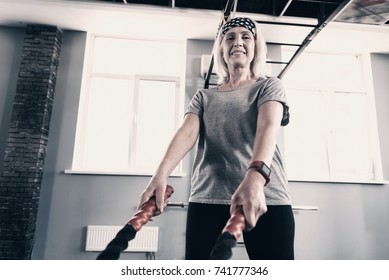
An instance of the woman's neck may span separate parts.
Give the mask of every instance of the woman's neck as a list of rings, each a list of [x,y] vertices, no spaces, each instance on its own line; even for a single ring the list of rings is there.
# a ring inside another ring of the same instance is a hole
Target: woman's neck
[[[255,82],[255,78],[253,76],[250,71],[232,71],[230,73],[228,81],[225,81],[220,87],[220,88],[227,89],[236,89],[240,87],[249,85],[254,83]]]

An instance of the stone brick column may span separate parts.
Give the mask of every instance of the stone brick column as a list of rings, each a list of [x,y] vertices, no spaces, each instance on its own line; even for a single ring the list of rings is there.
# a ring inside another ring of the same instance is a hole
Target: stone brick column
[[[3,171],[0,178],[0,259],[31,259],[35,238],[36,221],[44,166],[57,73],[62,37],[62,31],[55,26],[27,25],[22,54],[22,58],[13,106],[11,122],[9,127],[3,162]]]

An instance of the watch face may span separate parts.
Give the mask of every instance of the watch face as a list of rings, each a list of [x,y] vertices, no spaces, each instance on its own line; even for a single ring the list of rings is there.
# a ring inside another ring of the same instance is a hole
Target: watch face
[[[262,171],[266,174],[268,175],[266,176],[270,176],[271,170],[267,165],[263,163],[261,167]]]

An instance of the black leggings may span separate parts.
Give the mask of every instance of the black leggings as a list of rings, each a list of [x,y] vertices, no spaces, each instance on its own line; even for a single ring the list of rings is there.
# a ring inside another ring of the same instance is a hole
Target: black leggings
[[[294,259],[294,242],[295,226],[292,208],[290,205],[282,205],[278,206],[268,206],[268,212],[259,218],[255,228],[250,231],[242,233],[247,253],[251,260],[289,260]],[[209,204],[189,203],[186,233],[186,249],[185,260],[202,260],[209,259],[209,255],[212,248],[230,216],[229,209],[230,205],[215,205]]]

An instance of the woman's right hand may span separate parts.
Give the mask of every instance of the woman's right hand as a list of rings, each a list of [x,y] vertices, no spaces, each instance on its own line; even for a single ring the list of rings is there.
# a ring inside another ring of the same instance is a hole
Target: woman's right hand
[[[164,178],[160,178],[157,176],[153,176],[150,181],[146,188],[142,193],[140,197],[140,202],[138,206],[138,210],[140,209],[142,205],[148,201],[151,197],[155,196],[155,197],[157,208],[156,213],[155,211],[154,216],[160,215],[162,213],[168,202],[168,201],[164,199],[165,192],[167,185],[167,180]]]

